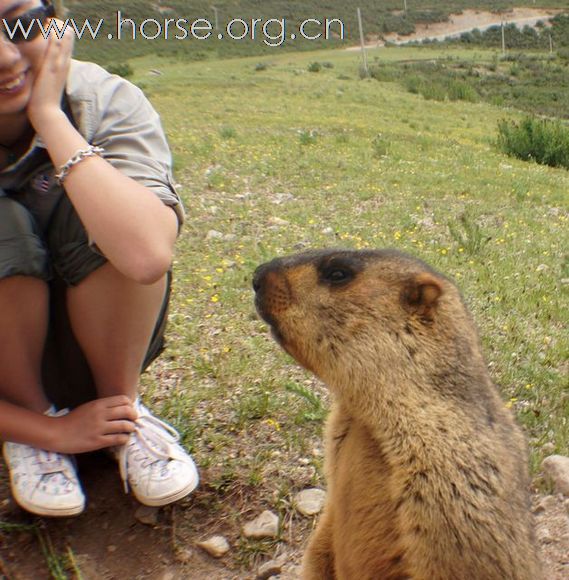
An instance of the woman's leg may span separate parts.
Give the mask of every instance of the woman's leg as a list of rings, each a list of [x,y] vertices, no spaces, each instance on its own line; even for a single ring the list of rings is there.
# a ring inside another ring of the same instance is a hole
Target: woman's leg
[[[169,295],[169,275],[152,285],[142,285],[125,277],[90,245],[85,232],[69,201],[64,197],[52,227],[51,246],[56,270],[67,285],[66,296],[68,314],[73,334],[87,362],[99,397],[121,394],[137,399],[140,375],[145,366],[157,355],[161,347],[163,327]],[[199,477],[192,459],[178,443],[178,435],[175,430],[155,417],[137,400],[136,405],[138,413],[135,432],[130,435],[129,443],[115,450],[123,479],[141,503],[154,506],[164,505],[184,497],[196,487]]]
[[[143,365],[165,298],[167,287],[167,276],[153,285],[141,285],[125,277],[110,264],[106,263],[93,272],[76,286],[69,287],[67,291],[67,301],[69,316],[74,334],[88,362],[99,397],[125,394],[134,400],[137,396],[139,379]]]
[[[46,281],[49,277],[47,263],[47,254],[32,217],[23,206],[0,192],[0,398],[33,410],[44,412],[50,405],[43,391],[41,376],[41,364],[48,323],[48,287]]]
[[[49,303],[47,254],[33,218],[23,206],[0,192],[0,399],[43,413],[48,410],[50,404],[43,390],[42,377],[42,361],[49,319]],[[12,492],[15,499],[23,508],[35,514],[47,516],[63,516],[76,515],[84,509],[85,499],[70,458],[62,454],[48,453],[30,446],[9,441],[4,443],[3,454],[9,470]]]
[[[47,331],[48,313],[48,291],[46,282],[40,279],[27,276],[12,276],[0,281],[0,319],[1,323],[0,374],[0,399],[43,413],[51,406],[43,391],[41,379],[41,361]]]

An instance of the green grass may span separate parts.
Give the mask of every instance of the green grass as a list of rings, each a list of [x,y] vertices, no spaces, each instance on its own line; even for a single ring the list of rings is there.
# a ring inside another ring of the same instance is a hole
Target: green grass
[[[566,326],[569,269],[567,251],[569,172],[508,158],[495,147],[499,119],[521,120],[521,115],[486,103],[426,100],[396,84],[359,79],[359,56],[345,51],[307,54],[275,53],[272,57],[186,63],[148,57],[131,61],[135,81],[143,86],[161,115],[173,149],[180,190],[187,208],[187,222],[179,240],[174,268],[176,281],[169,330],[169,349],[145,377],[146,400],[177,426],[201,467],[203,484],[195,501],[205,503],[210,520],[224,522],[224,531],[236,540],[244,516],[268,507],[274,509],[297,531],[293,545],[306,535],[309,524],[290,510],[290,496],[308,485],[322,485],[322,419],[328,406],[327,389],[281,352],[254,311],[251,277],[256,266],[273,257],[312,247],[395,247],[415,254],[456,280],[478,322],[488,364],[505,402],[515,412],[529,439],[533,473],[537,477],[545,443],[551,443],[556,453],[569,454]],[[436,53],[409,48],[381,50],[384,62],[430,58]],[[268,547],[246,544],[239,552],[234,565],[260,558]],[[190,509],[177,529],[183,542],[195,536],[197,528]],[[459,51],[444,52],[454,58],[491,60],[493,55]],[[315,61],[333,63],[311,75],[307,67]],[[222,238],[207,238],[211,229],[222,233]],[[160,65],[162,76],[147,74]]]

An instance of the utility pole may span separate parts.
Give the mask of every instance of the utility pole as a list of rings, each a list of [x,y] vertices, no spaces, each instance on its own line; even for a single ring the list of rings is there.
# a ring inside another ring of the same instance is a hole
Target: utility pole
[[[219,30],[218,15],[218,9],[214,6],[212,6],[213,12],[214,10],[215,28],[216,32],[220,31]]]
[[[403,0],[404,6],[404,10],[406,14],[407,12],[407,0]]]
[[[366,51],[362,20],[360,7],[357,8],[358,26],[359,24],[360,39],[362,54],[364,73],[366,78],[369,77],[369,72],[368,68]]]
[[[549,33],[549,40],[550,54],[554,53],[553,52],[553,42],[551,33]]]
[[[502,18],[501,21],[501,27],[502,47],[502,52],[504,56],[506,53],[505,37],[505,33],[504,22]]]

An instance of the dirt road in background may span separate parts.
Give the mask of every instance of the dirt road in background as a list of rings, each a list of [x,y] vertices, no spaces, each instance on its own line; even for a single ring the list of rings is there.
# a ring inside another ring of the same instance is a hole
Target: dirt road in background
[[[470,10],[466,10],[459,14],[452,14],[448,21],[428,24],[418,24],[413,34],[403,36],[395,33],[384,35],[385,41],[400,45],[428,39],[442,40],[447,37],[459,35],[477,28],[483,30],[501,24],[502,20],[506,24],[515,24],[519,26],[529,25],[533,26],[540,21],[547,21],[564,10],[551,9],[547,10],[526,8],[515,8],[503,14]],[[385,45],[383,40],[376,39],[365,44],[370,48]],[[346,50],[359,50],[359,45]]]

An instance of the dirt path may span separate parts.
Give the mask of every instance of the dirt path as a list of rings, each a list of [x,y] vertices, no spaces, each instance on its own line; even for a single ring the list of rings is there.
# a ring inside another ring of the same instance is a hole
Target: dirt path
[[[447,22],[416,25],[416,31],[412,34],[403,36],[393,33],[385,35],[385,40],[394,44],[403,45],[412,42],[430,39],[442,40],[447,37],[454,37],[477,28],[483,30],[498,25],[503,21],[507,24],[515,24],[519,26],[529,25],[534,26],[539,20],[546,21],[563,11],[554,9],[549,10],[525,8],[515,8],[503,14],[470,10],[466,10],[459,14],[452,14]],[[385,41],[377,40],[366,45],[371,48],[384,45]],[[358,50],[360,46],[347,48],[347,50]]]

